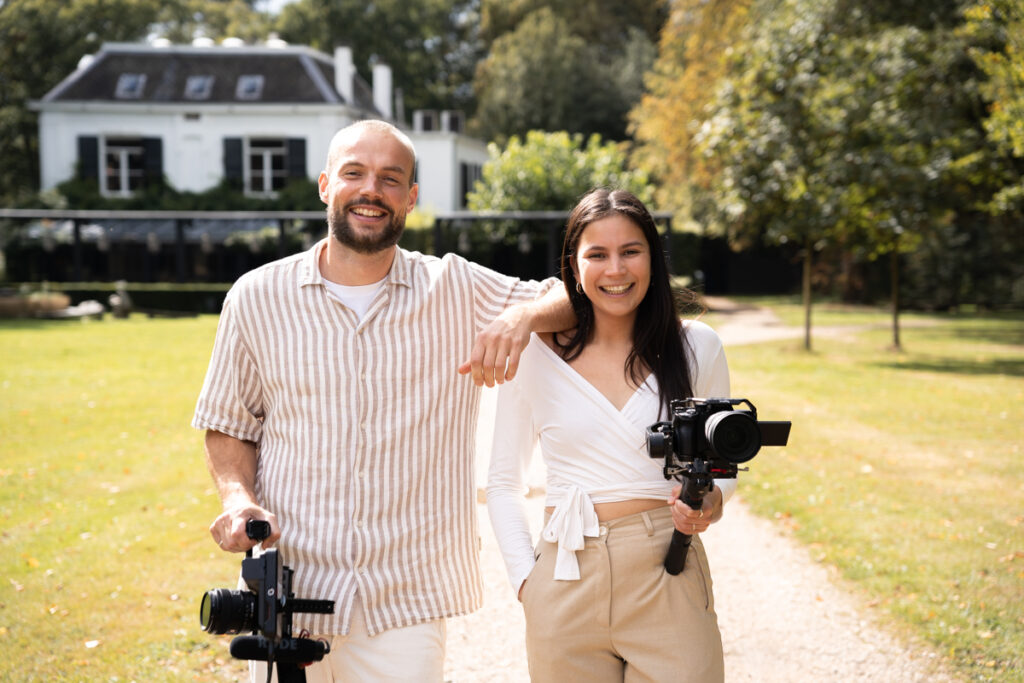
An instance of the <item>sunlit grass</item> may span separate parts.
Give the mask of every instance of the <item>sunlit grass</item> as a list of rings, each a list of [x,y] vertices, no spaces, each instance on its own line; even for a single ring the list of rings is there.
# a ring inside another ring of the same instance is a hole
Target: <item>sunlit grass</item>
[[[0,549],[0,643],[6,655],[0,659],[0,680],[61,681],[106,680],[141,681],[228,680],[243,669],[227,655],[224,643],[203,633],[198,626],[198,600],[207,588],[233,585],[239,561],[216,551],[205,529],[220,508],[202,460],[201,435],[187,426],[212,344],[216,317],[190,319],[87,322],[4,322],[0,327],[0,434]]]
[[[1021,316],[997,318],[922,318],[927,324],[903,329],[904,353],[888,351],[889,331],[876,328],[850,336],[815,338],[813,353],[803,352],[795,341],[730,348],[734,393],[754,398],[763,419],[790,419],[795,423],[789,447],[764,450],[741,480],[741,494],[763,515],[777,518],[812,548],[812,555],[820,562],[834,564],[864,592],[864,601],[931,642],[972,680],[1022,680],[1024,637],[1024,467],[1021,456],[1024,439],[1024,353]],[[885,321],[885,314],[858,311],[855,325]],[[842,324],[842,312],[835,311],[830,324]]]
[[[752,399],[765,419],[791,419],[794,424],[790,447],[762,451],[741,480],[741,494],[760,513],[777,519],[808,545],[817,561],[836,565],[867,604],[913,635],[926,638],[973,680],[1021,680],[1024,644],[1024,475],[1021,453],[1024,394],[1024,317],[924,317],[904,330],[904,353],[890,352],[886,312],[834,310],[827,325],[850,325],[850,335],[816,337],[813,353],[802,352],[798,340],[729,348],[735,394]],[[226,639],[209,637],[198,628],[199,597],[209,588],[234,585],[240,558],[217,552],[206,529],[220,507],[202,460],[201,434],[187,427],[213,342],[215,316],[194,319],[0,323],[0,648],[0,680],[59,681],[132,681],[234,680],[244,667],[226,654]]]

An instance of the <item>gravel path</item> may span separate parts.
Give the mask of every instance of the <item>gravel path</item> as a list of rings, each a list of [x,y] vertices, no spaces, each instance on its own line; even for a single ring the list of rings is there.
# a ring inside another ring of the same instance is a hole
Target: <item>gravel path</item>
[[[723,520],[702,536],[711,565],[717,611],[724,644],[727,683],[774,683],[867,681],[893,683],[958,681],[943,668],[940,655],[921,645],[901,642],[893,633],[880,626],[860,596],[845,587],[825,567],[811,560],[806,549],[784,534],[773,522],[753,516],[738,495],[729,503]],[[485,596],[485,606],[475,614],[449,620],[445,677],[453,683],[500,682],[529,682],[525,656],[523,613],[510,588],[484,503],[479,509]],[[727,301],[713,300],[709,304],[717,311],[731,314],[717,329],[727,346],[803,336],[800,329],[783,327],[769,312],[733,307]],[[494,391],[484,391],[478,438],[478,487],[484,486],[493,419]],[[528,500],[535,537],[543,514],[543,467],[538,454],[530,474],[530,488],[536,491]]]

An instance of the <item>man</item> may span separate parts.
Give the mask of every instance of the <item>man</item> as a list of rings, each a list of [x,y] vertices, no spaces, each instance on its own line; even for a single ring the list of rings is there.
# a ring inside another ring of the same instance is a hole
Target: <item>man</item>
[[[225,299],[211,361],[192,424],[206,431],[207,463],[222,499],[223,511],[209,528],[214,539],[225,551],[242,552],[255,545],[244,533],[248,519],[266,520],[284,561],[295,570],[294,593],[301,598],[336,600],[334,615],[295,614],[294,627],[330,641],[331,654],[305,672],[308,680],[442,681],[446,617],[468,613],[478,608],[483,593],[478,568],[473,451],[480,387],[514,377],[519,355],[533,331],[564,329],[574,320],[565,294],[554,282],[524,283],[450,255],[440,259],[400,250],[396,245],[417,194],[414,149],[406,135],[381,121],[362,121],[339,131],[331,142],[326,167],[319,177],[320,197],[327,206],[328,236],[309,251],[261,267],[240,278]],[[468,360],[455,373],[453,359]]]

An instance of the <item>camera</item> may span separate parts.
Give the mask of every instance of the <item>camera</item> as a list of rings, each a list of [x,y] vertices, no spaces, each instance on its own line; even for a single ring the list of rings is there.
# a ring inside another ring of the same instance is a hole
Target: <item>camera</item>
[[[737,465],[751,460],[763,446],[786,446],[791,423],[776,421],[758,421],[756,408],[746,399],[718,398],[691,398],[671,401],[672,422],[660,422],[648,427],[646,436],[649,456],[664,459],[666,479],[679,474],[677,462],[693,462],[696,458],[709,462],[718,478],[735,477],[738,469]],[[733,408],[745,404],[749,410]]]
[[[305,682],[305,674],[300,666],[321,660],[329,651],[328,643],[322,641],[292,636],[292,614],[297,613],[333,613],[334,601],[295,598],[291,588],[294,570],[282,564],[277,549],[267,549],[254,558],[251,548],[242,561],[241,576],[248,590],[215,589],[205,592],[200,605],[200,624],[203,630],[214,635],[252,632],[232,639],[230,649],[231,655],[238,659],[268,661],[268,681],[276,661],[278,668],[278,680],[282,683]],[[270,536],[270,523],[262,520],[248,520],[245,533],[253,540],[261,541]]]
[[[741,464],[753,459],[763,446],[783,446],[787,444],[791,426],[789,421],[758,421],[756,407],[746,399],[722,398],[688,398],[670,401],[671,421],[654,423],[646,429],[646,442],[649,456],[664,460],[663,473],[666,479],[674,478],[684,483],[680,498],[693,509],[700,509],[705,495],[713,489],[714,479],[736,478]],[[682,571],[692,536],[675,530],[665,561],[666,572],[674,575]]]

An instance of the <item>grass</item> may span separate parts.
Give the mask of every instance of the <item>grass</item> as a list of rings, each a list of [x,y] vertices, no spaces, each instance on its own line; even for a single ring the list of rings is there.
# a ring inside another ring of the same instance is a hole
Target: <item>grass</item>
[[[764,450],[741,480],[740,493],[760,515],[776,518],[809,547],[815,560],[836,566],[870,605],[905,633],[931,642],[967,680],[1024,680],[1024,423],[1024,316],[906,316],[902,334],[904,352],[889,351],[888,313],[831,306],[817,316],[821,325],[850,326],[856,334],[815,337],[812,354],[800,350],[801,340],[729,348],[734,393],[752,398],[764,419],[790,419],[795,423],[788,448]],[[773,308],[787,323],[794,313],[776,304]]]
[[[792,419],[795,426],[789,447],[762,451],[741,480],[740,494],[761,514],[773,517],[808,546],[815,560],[837,566],[853,590],[899,633],[931,642],[967,680],[1024,680],[1024,468],[1020,451],[1024,435],[1024,316],[906,316],[921,322],[903,328],[904,353],[889,352],[888,314],[874,310],[831,307],[815,315],[814,325],[850,326],[850,334],[815,338],[813,353],[800,351],[800,340],[729,348],[735,393],[752,399],[764,419]],[[220,507],[202,460],[201,434],[187,427],[212,345],[215,317],[171,320],[130,319],[83,322],[0,321],[0,648],[0,680],[53,681],[223,681],[236,679],[245,667],[228,657],[225,638],[209,637],[198,627],[198,603],[205,589],[234,586],[240,557],[217,552],[206,529]],[[784,320],[797,304],[775,301]]]
[[[244,669],[227,655],[225,642],[206,635],[198,627],[199,600],[206,589],[235,584],[239,560],[216,551],[206,529],[220,507],[202,460],[201,435],[187,426],[212,344],[217,319],[211,316],[184,320],[108,320],[101,322],[3,322],[0,326],[0,490],[0,646],[7,654],[0,661],[0,680],[53,681],[133,681],[227,680]]]

